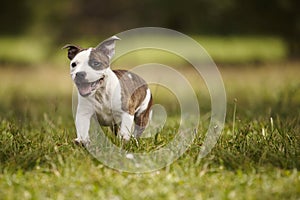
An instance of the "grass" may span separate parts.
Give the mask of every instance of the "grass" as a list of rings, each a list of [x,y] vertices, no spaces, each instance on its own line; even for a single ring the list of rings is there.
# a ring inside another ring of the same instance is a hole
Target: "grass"
[[[40,68],[30,68],[22,71],[11,68],[1,69],[0,78],[1,82],[0,87],[0,199],[158,199],[300,199],[300,193],[300,98],[299,63],[290,63],[258,66],[246,66],[238,68],[220,68],[227,91],[228,104],[226,124],[222,135],[213,150],[197,164],[196,161],[208,122],[209,106],[205,96],[198,95],[204,101],[201,105],[203,117],[198,131],[200,135],[189,148],[187,152],[174,163],[158,171],[142,174],[131,174],[110,169],[92,157],[85,149],[74,144],[75,130],[71,110],[71,96],[72,86],[67,69],[44,66]],[[170,123],[161,134],[160,144],[167,144],[172,135],[164,134],[174,129],[175,124]],[[140,141],[148,152],[157,147],[152,138]],[[174,114],[170,118],[175,120],[179,117]],[[130,150],[135,151],[141,150],[133,146]],[[187,70],[188,75],[194,73]],[[196,78],[192,83],[198,83]]]

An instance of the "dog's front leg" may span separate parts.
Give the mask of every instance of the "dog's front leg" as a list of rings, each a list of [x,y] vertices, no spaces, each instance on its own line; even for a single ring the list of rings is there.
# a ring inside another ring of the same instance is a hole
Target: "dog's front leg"
[[[81,97],[79,97],[78,101],[78,105],[76,115],[75,126],[76,124],[77,139],[76,137],[75,142],[80,144],[87,145],[89,144],[89,135],[90,121],[91,117],[94,113],[94,110],[92,104],[88,100]]]
[[[134,116],[129,114],[130,113],[123,113],[121,117],[122,121],[121,120],[120,134],[123,139],[127,141],[130,139],[132,131],[132,127],[134,122]]]

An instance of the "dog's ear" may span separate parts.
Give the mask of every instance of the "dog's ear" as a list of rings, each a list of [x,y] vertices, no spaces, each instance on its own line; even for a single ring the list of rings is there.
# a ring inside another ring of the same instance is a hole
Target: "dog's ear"
[[[68,48],[68,58],[71,60],[81,51],[84,49],[80,47],[75,45],[69,44],[68,44],[66,45],[61,49],[65,49]]]
[[[112,36],[114,37],[111,37],[99,44],[99,45],[95,48],[100,51],[104,54],[110,59],[114,56],[115,52],[115,42],[116,40],[120,40],[121,39],[116,36]]]

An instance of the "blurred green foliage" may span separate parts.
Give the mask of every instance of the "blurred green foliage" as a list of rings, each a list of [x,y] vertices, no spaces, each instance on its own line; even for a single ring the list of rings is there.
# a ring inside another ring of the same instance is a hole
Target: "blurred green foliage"
[[[285,60],[287,55],[287,47],[282,39],[274,37],[257,37],[251,36],[237,37],[216,37],[193,35],[191,37],[196,40],[199,44],[203,46],[215,62],[223,64],[247,64],[251,63],[255,64],[266,63],[273,63]],[[16,37],[9,36],[11,37],[0,37],[0,63],[8,65],[10,64],[17,65],[31,65],[44,63],[59,64],[66,62],[66,51],[60,48],[64,45],[55,44],[45,37],[37,40],[33,37]],[[175,64],[186,65],[185,60],[173,54],[156,50],[140,50],[125,55],[120,58],[116,64],[118,66],[131,66],[151,62],[156,62],[174,65]],[[95,38],[76,40],[72,43],[85,47],[96,46],[103,38]],[[188,52],[189,48],[180,50],[182,50],[189,54],[197,56],[196,52]],[[171,41],[164,41],[165,44],[175,42],[170,40]]]
[[[1,23],[0,35],[33,35],[36,39],[43,38],[49,38],[57,44],[67,41],[73,40],[84,37],[93,37],[100,36],[105,38],[113,34],[132,28],[150,26],[155,26],[169,28],[188,34],[216,36],[245,35],[269,35],[279,37],[285,40],[289,57],[299,57],[300,47],[300,14],[299,9],[300,5],[300,1],[296,0],[254,0],[250,1],[228,0],[221,1],[217,0],[196,0],[185,2],[178,0],[167,1],[153,0],[147,0],[141,1],[137,0],[127,1],[120,0],[108,1],[101,1],[93,0],[89,1],[77,0],[54,1],[50,0],[39,1],[31,0],[13,0],[2,2],[0,9],[0,25]]]

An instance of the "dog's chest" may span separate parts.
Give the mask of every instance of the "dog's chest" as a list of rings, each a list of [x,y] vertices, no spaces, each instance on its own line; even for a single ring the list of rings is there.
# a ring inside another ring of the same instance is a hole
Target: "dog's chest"
[[[120,86],[117,80],[118,79],[114,80],[114,77],[109,77],[106,83],[106,86],[98,89],[95,94],[95,98],[94,105],[98,120],[100,124],[105,126],[109,126],[113,124],[119,123],[121,116],[121,95]]]

